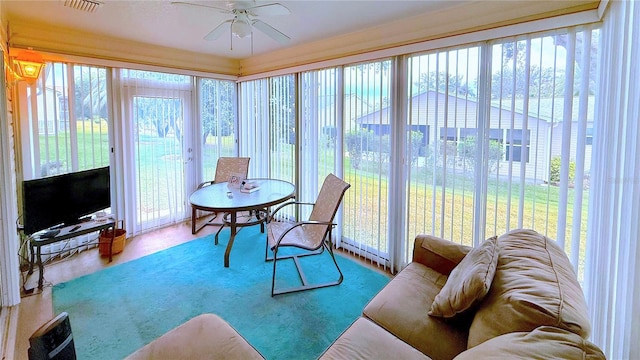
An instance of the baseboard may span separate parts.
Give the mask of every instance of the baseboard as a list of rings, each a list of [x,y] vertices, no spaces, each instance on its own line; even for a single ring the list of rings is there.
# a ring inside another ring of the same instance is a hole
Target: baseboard
[[[0,359],[15,359],[15,348],[17,337],[17,333],[19,313],[19,306],[13,306],[11,307],[2,307],[0,310],[0,329],[5,330],[1,332],[2,336],[0,339]]]

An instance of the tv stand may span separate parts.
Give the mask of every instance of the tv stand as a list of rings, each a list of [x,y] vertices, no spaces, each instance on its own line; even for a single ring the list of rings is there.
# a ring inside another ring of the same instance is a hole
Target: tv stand
[[[115,239],[115,234],[116,220],[109,218],[105,221],[91,220],[77,223],[79,224],[73,225],[69,225],[59,228],[59,232],[53,236],[49,237],[40,236],[46,233],[38,233],[31,235],[29,241],[31,257],[28,274],[32,274],[34,264],[36,259],[39,271],[38,289],[42,290],[43,286],[43,278],[44,268],[41,257],[41,248],[42,246],[58,242],[89,233],[108,229],[112,228],[112,235],[109,254],[109,262],[112,262],[112,256],[113,242]],[[72,231],[76,225],[80,225],[80,228]]]
[[[62,223],[59,225],[54,226],[48,229],[50,230],[54,230],[61,229],[84,223],[92,220],[91,216],[86,216],[88,217],[84,217],[70,220],[66,220]]]

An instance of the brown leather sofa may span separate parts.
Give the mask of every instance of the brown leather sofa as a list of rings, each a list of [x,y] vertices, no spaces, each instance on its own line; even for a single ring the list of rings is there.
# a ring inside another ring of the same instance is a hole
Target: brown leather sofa
[[[568,258],[555,241],[530,230],[519,229],[487,240],[475,248],[460,245],[433,236],[420,235],[415,238],[413,261],[393,278],[367,305],[362,314],[322,355],[321,359],[476,359],[480,358],[511,359],[547,358],[552,359],[606,359],[601,350],[587,340],[590,332],[590,327],[584,295]]]

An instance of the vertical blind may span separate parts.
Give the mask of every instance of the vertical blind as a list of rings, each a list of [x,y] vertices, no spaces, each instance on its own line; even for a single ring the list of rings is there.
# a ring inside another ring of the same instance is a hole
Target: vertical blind
[[[283,170],[300,166],[300,196],[312,199],[315,194],[315,178],[321,180],[325,174],[320,168],[341,170],[344,179],[351,184],[344,201],[343,232],[339,244],[350,251],[384,265],[397,264],[397,269],[410,261],[414,236],[421,233],[429,233],[460,243],[473,245],[494,234],[499,235],[513,228],[528,227],[554,238],[566,249],[582,280],[586,237],[586,215],[594,118],[595,80],[599,32],[597,28],[583,27],[476,44],[403,57],[298,74],[299,124],[290,119],[294,105],[293,75],[243,83],[242,103],[255,122],[243,121],[254,129],[268,126],[270,152],[269,171],[280,177]],[[389,223],[390,214],[398,214],[404,219],[404,239],[398,239]],[[301,140],[299,158],[294,165],[284,165],[296,159],[290,148],[297,139]],[[407,174],[391,159],[405,159]],[[406,202],[399,202],[389,195],[405,193]],[[395,93],[407,95],[405,101],[392,102]],[[392,145],[395,139],[405,139],[406,146]],[[250,139],[260,132],[241,132]],[[269,103],[269,116],[264,114],[267,98]],[[298,134],[285,136],[285,128]],[[395,241],[404,241],[404,246],[394,246]],[[398,131],[406,132],[406,137],[397,137]],[[335,153],[341,145],[341,155]]]
[[[342,154],[340,150],[342,142],[342,131],[339,131],[341,123],[340,109],[342,108],[341,87],[341,68],[332,68],[301,73],[299,85],[300,91],[299,101],[300,105],[299,138],[300,143],[299,160],[300,177],[299,186],[299,199],[303,202],[315,202],[321,186],[326,176],[330,173],[342,177]],[[341,240],[341,221],[336,221],[338,228],[333,232],[334,240],[339,244]],[[311,209],[305,208],[300,215],[303,219],[308,218]],[[341,213],[337,213],[336,219],[340,219]]]
[[[119,218],[124,219],[129,234],[135,234],[184,220],[187,215],[187,194],[194,188],[194,184],[207,177],[213,177],[217,157],[236,155],[235,120],[236,91],[234,82],[211,79],[199,79],[197,90],[199,103],[198,123],[194,121],[191,109],[193,103],[194,81],[193,77],[174,74],[123,69],[112,69],[63,63],[48,63],[45,73],[37,83],[26,89],[27,108],[29,116],[27,143],[22,146],[26,179],[110,165],[110,135],[115,138],[114,184],[113,188],[118,197]],[[111,94],[117,94],[117,101],[111,102]],[[194,164],[196,152],[200,161]],[[53,247],[66,246],[53,243]],[[52,248],[52,253],[60,249]]]
[[[151,173],[149,187],[166,198],[166,204],[153,196],[136,198],[126,216],[139,232],[184,218],[185,203],[174,190],[187,188],[184,179],[194,173],[188,162],[192,139],[184,133],[197,132],[202,145],[201,177],[208,178],[213,170],[207,164],[212,158],[229,154],[234,131],[238,134],[240,154],[252,156],[251,175],[300,179],[301,196],[312,200],[322,177],[333,170],[353,185],[345,196],[342,246],[382,264],[397,256],[401,265],[410,261],[413,238],[419,233],[429,233],[470,245],[517,227],[529,227],[556,239],[566,249],[581,279],[587,268],[587,289],[597,341],[612,358],[636,353],[637,317],[625,316],[637,307],[637,267],[633,261],[637,252],[637,167],[633,159],[637,151],[637,96],[635,54],[629,47],[637,36],[639,7],[632,2],[610,3],[603,46],[598,26],[585,26],[403,56],[389,60],[240,83],[238,127],[230,131],[228,118],[233,106],[232,83],[203,79],[199,83],[201,128],[194,130],[189,107],[193,79],[167,74],[117,71],[90,66],[48,63],[40,80],[26,89],[27,127],[22,128],[22,166],[25,179],[109,165],[109,136],[114,136],[110,111],[111,94],[124,95],[116,116],[121,133],[116,141],[127,153],[116,167],[127,167],[133,178],[123,176],[119,181],[133,181],[123,198],[138,196],[147,185],[144,173]],[[400,213],[404,219],[405,238],[397,239],[388,229],[389,213]],[[388,162],[399,155],[406,160],[407,172],[392,172]],[[406,146],[391,146],[394,132],[406,131]],[[600,54],[604,60],[600,95],[595,77]],[[389,194],[405,193],[404,208],[396,208]],[[595,168],[603,170],[591,174],[592,146],[597,146]],[[585,225],[589,206],[593,211],[588,238]],[[392,103],[394,93],[407,95],[403,102]],[[391,67],[408,71],[392,79]],[[391,252],[397,247],[405,250],[398,255]],[[406,242],[404,247],[392,246],[397,241]],[[585,261],[585,247],[593,249]],[[599,110],[593,105],[602,96]],[[165,177],[170,184],[152,178]],[[117,89],[108,88],[112,78]],[[623,159],[613,165],[611,159]]]
[[[410,130],[407,160],[409,167],[407,198],[407,245],[411,244],[416,234],[427,233],[471,246],[474,218],[477,213],[474,209],[474,180],[477,170],[483,166],[477,148],[478,140],[479,110],[478,101],[479,47],[475,46],[464,49],[441,50],[409,58],[408,74],[409,90],[407,126]],[[408,260],[412,246],[407,246],[404,256]]]
[[[225,80],[207,79],[200,79],[198,89],[200,105],[199,124],[199,132],[198,136],[201,147],[200,166],[202,173],[199,182],[210,180],[214,179],[216,163],[219,157],[229,157],[237,154],[236,122],[236,110],[235,106],[236,100],[236,88],[234,82]]]
[[[71,65],[55,62],[46,64],[45,73],[35,84],[27,88],[28,114],[32,147],[29,156],[30,163],[23,164],[31,171],[25,171],[25,178],[37,178],[109,165],[109,154],[108,137],[109,129],[107,109],[108,101],[106,69],[81,65]]]
[[[239,118],[238,134],[240,134],[239,141],[240,156],[246,156],[251,157],[249,172],[250,177],[269,177],[269,152],[263,150],[269,148],[269,86],[267,78],[253,81],[242,82],[240,85],[240,105],[238,110]]]
[[[24,180],[28,180],[95,168],[109,165],[109,142],[110,120],[108,115],[109,97],[107,82],[107,69],[99,67],[80,65],[74,65],[58,62],[48,62],[40,78],[26,89],[27,125],[28,133],[23,135],[22,141],[27,143],[22,146],[23,172]],[[57,256],[65,256],[92,247],[97,234],[89,234],[76,237],[68,241],[42,246],[43,262]]]
[[[504,39],[463,48],[443,49],[410,57],[408,77],[409,87],[407,126],[412,130],[407,158],[410,163],[408,188],[407,243],[412,242],[416,233],[426,232],[471,246],[490,236],[498,235],[515,228],[532,228],[556,240],[568,252],[581,280],[583,276],[586,238],[586,221],[591,152],[591,135],[594,123],[595,81],[599,30],[589,28],[573,28],[546,34],[534,34],[513,39]],[[410,259],[406,251],[405,262]]]
[[[344,219],[342,246],[358,255],[386,266],[389,259],[389,236],[387,229],[389,211],[395,210],[388,208],[388,188],[390,173],[390,135],[388,127],[390,121],[389,102],[392,89],[391,68],[391,59],[350,66],[343,68],[344,85],[343,104],[343,135],[344,179],[352,185],[343,199]]]
[[[635,359],[640,353],[640,265],[638,261],[640,257],[640,168],[638,160],[640,153],[640,134],[639,130],[640,108],[640,74],[638,37],[640,39],[640,7],[638,2],[611,1],[604,20],[602,43],[599,47],[602,61],[598,81],[599,89],[596,113],[598,119],[603,119],[596,123],[593,140],[593,168],[598,170],[593,172],[589,219],[587,263],[585,281],[585,290],[592,323],[592,341],[600,346],[609,359]]]
[[[274,77],[269,79],[269,115],[268,119],[269,129],[269,177],[284,180],[295,183],[296,173],[296,115],[296,79],[294,75],[283,75],[285,76]]]
[[[130,180],[124,182],[125,219],[128,229],[134,234],[183,221],[187,213],[186,197],[188,177],[192,172],[193,160],[189,150],[193,148],[192,139],[189,135],[191,128],[192,78],[188,76],[154,72],[121,69],[118,83],[121,89],[123,109],[122,114],[122,130],[118,135],[122,140],[124,178]]]

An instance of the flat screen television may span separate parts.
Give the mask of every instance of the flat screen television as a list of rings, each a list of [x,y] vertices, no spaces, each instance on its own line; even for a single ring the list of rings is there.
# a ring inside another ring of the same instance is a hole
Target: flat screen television
[[[55,176],[23,181],[23,230],[25,234],[30,235],[36,232],[61,224],[68,225],[78,223],[82,217],[110,207],[111,196],[109,167],[102,167],[89,170],[69,173]]]

